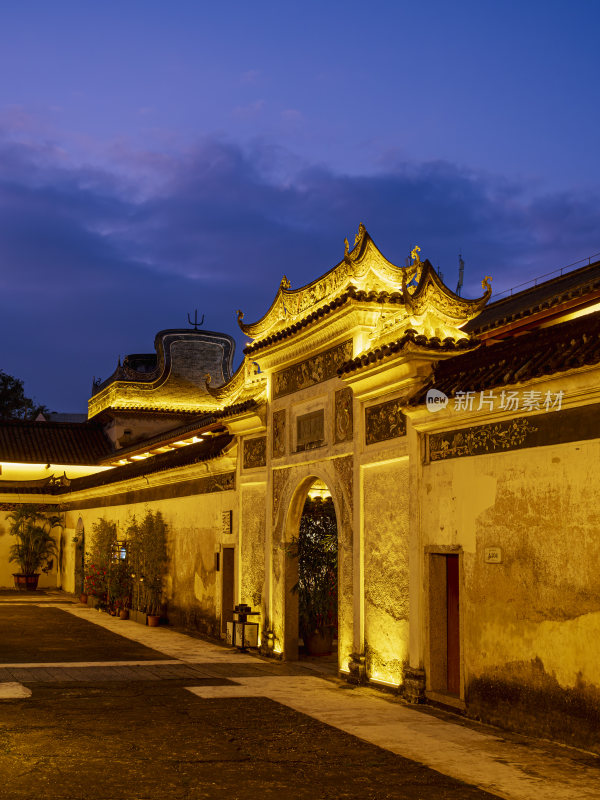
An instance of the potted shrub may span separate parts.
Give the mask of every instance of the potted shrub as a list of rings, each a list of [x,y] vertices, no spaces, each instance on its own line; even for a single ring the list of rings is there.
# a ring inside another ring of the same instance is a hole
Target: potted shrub
[[[148,511],[141,524],[141,546],[144,604],[149,626],[158,626],[162,613],[163,605],[163,580],[167,564],[166,536],[167,528],[161,513]]]
[[[117,538],[117,528],[116,523],[101,517],[92,526],[93,535],[90,549],[85,553],[84,592],[94,598],[93,604],[102,609],[106,610],[110,605],[109,590],[111,560]]]
[[[289,557],[296,558],[298,563],[298,581],[291,590],[298,593],[299,609],[299,630],[306,649],[310,655],[328,655],[332,649],[333,634],[337,625],[337,527],[334,507],[331,498],[324,500],[308,498],[305,504],[298,536],[293,539],[287,550]]]
[[[108,594],[109,601],[114,610],[122,619],[127,619],[129,615],[128,612],[131,602],[132,580],[130,574],[127,558],[120,557],[120,546],[117,553],[109,567]]]
[[[139,622],[146,622],[150,626],[157,626],[163,613],[163,580],[167,564],[167,551],[166,547],[167,527],[160,512],[153,513],[149,509],[140,523],[133,517],[130,522],[127,533],[129,576],[132,582],[132,617]]]
[[[10,562],[18,562],[21,572],[13,574],[15,585],[19,590],[36,591],[40,572],[48,573],[52,567],[54,559],[57,555],[57,545],[51,531],[62,523],[59,516],[46,514],[42,507],[34,504],[26,504],[16,508],[7,516],[10,523],[9,533],[16,538],[16,542],[11,546],[9,556]]]

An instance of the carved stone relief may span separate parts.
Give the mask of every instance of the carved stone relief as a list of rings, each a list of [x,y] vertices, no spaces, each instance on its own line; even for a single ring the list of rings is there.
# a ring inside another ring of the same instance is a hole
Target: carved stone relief
[[[334,439],[335,443],[353,440],[353,391],[349,388],[343,388],[335,392]]]
[[[199,494],[233,490],[235,489],[235,472],[231,472],[229,473],[225,473],[213,475],[199,480],[195,491]]]
[[[354,457],[350,455],[345,457],[333,459],[334,468],[341,483],[345,491],[345,495],[349,506],[350,518],[351,518],[353,506],[353,485],[354,463]]]
[[[273,397],[278,398],[309,387],[335,377],[341,364],[353,357],[353,350],[352,341],[348,340],[327,351],[318,354],[309,359],[273,374]]]
[[[284,456],[286,452],[286,409],[281,410],[273,413],[272,422],[272,456],[275,458]]]
[[[244,469],[249,469],[258,467],[262,467],[266,465],[266,437],[261,437],[244,441],[243,454],[243,465]]]
[[[273,470],[272,475],[273,498],[272,499],[272,520],[273,528],[275,528],[280,508],[281,499],[283,495],[289,476],[289,469],[279,470]]]
[[[365,408],[365,423],[366,443],[367,445],[403,436],[406,434],[406,420],[404,415],[401,410],[402,402],[397,399]]]
[[[510,421],[480,426],[439,434],[429,435],[429,456],[431,461],[468,456],[515,449],[533,445],[538,442],[529,442],[531,435],[536,433],[539,429],[527,418],[518,418]]]

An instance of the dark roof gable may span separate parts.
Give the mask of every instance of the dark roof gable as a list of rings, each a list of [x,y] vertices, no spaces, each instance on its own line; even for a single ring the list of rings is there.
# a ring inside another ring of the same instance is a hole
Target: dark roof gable
[[[80,423],[40,422],[16,420],[0,420],[0,461],[20,463],[79,465],[94,465],[112,451],[111,443],[100,426],[90,422]]]

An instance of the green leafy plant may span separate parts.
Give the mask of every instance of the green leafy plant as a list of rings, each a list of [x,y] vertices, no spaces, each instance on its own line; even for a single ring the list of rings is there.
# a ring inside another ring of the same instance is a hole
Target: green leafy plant
[[[54,559],[57,555],[57,544],[52,534],[52,530],[61,525],[61,517],[49,514],[41,506],[34,504],[25,504],[18,507],[7,516],[10,525],[9,530],[10,535],[16,537],[16,541],[10,548],[8,560],[18,562],[22,575],[33,575],[40,571],[47,573],[52,568]]]
[[[298,593],[299,605],[299,621],[300,633],[305,642],[315,633],[324,633],[327,628],[332,629],[337,625],[337,527],[334,507],[331,498],[324,500],[308,498],[303,509],[298,536],[293,539],[287,549],[288,556],[298,560],[298,581],[291,590]]]
[[[132,582],[129,566],[127,558],[120,558],[120,552],[117,552],[110,565],[108,575],[108,599],[110,603],[117,610],[129,608],[131,604]]]
[[[100,607],[107,607],[110,602],[109,591],[111,560],[117,540],[117,528],[116,523],[101,517],[92,525],[92,540],[91,545],[85,556],[85,568],[84,591],[98,598]]]
[[[133,517],[127,530],[128,560],[133,587],[133,608],[150,615],[160,615],[163,607],[163,581],[167,566],[167,526],[161,513],[148,510],[140,523]]]

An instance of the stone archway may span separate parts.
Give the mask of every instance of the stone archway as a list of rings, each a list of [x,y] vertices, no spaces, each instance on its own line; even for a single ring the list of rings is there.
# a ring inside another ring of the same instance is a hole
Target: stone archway
[[[296,581],[296,571],[286,554],[290,541],[298,534],[303,508],[311,486],[317,481],[321,481],[329,490],[335,510],[338,538],[338,668],[344,672],[348,671],[354,646],[352,490],[352,471],[332,461],[282,470],[273,488],[272,589],[270,618],[276,646],[276,652],[281,652],[285,660],[296,660],[298,656],[298,599],[291,590]],[[341,462],[347,459],[336,459]]]
[[[319,561],[323,556],[330,561],[330,575],[326,580],[333,596],[334,608],[328,605],[328,612],[333,618],[328,621],[335,624],[335,635],[337,640],[337,602],[338,588],[337,565],[337,515],[330,490],[322,480],[314,477],[310,483],[308,477],[300,486],[294,495],[288,514],[288,526],[286,532],[285,591],[285,634],[284,649],[287,660],[296,660],[299,655],[299,638],[307,645],[306,636],[306,616],[310,606],[315,602],[320,606],[326,601],[319,590],[325,576],[315,576],[316,580],[310,580],[311,567],[306,564],[306,557],[314,561],[315,555]],[[310,525],[310,520],[322,503],[324,509],[334,506],[332,512],[326,512],[324,518],[331,520],[331,513],[334,521],[332,533],[335,537],[334,547],[321,549],[314,539],[314,532],[319,530]],[[307,538],[313,530],[313,544],[307,547]]]
[[[85,554],[85,533],[83,520],[80,515],[76,525],[74,543],[75,543],[74,558],[74,590],[76,594],[84,591],[84,582],[85,574],[84,570]]]

